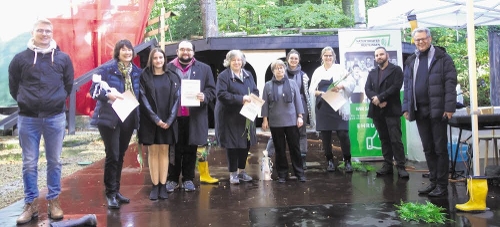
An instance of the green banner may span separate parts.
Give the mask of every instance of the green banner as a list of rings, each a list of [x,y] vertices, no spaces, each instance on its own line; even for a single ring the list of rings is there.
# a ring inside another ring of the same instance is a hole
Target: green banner
[[[382,157],[381,144],[377,131],[374,125],[372,119],[367,117],[369,105],[368,103],[351,103],[350,106],[351,114],[349,122],[349,134],[351,142],[351,153],[353,157]],[[404,117],[401,117],[402,142],[405,150],[405,154],[407,154],[406,129],[406,121]],[[403,95],[403,91],[401,91],[401,96]]]

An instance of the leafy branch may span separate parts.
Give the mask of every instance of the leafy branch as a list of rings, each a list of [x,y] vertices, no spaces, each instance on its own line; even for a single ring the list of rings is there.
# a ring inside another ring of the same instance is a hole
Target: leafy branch
[[[445,213],[441,212],[447,209],[438,206],[426,200],[426,204],[422,204],[409,202],[403,202],[402,200],[400,205],[395,204],[394,206],[398,208],[397,212],[399,215],[399,217],[405,221],[413,221],[420,222],[422,221],[426,223],[432,223],[445,224],[446,221],[450,221],[445,217]]]
[[[334,88],[347,78],[349,76],[353,73],[351,72],[348,73],[338,80],[329,85],[329,88],[328,86],[327,91]]]

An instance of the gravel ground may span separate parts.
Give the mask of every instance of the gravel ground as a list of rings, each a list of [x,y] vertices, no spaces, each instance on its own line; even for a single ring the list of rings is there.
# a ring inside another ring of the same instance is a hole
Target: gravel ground
[[[24,198],[23,189],[21,152],[18,142],[18,138],[13,136],[0,136],[0,209]],[[82,131],[74,133],[76,135],[66,135],[63,146],[63,151],[61,157],[63,166],[62,169],[62,178],[70,175],[92,163],[105,158],[104,147],[98,131]],[[46,162],[42,139],[40,149],[40,153],[38,173],[38,185],[39,189],[46,188]]]

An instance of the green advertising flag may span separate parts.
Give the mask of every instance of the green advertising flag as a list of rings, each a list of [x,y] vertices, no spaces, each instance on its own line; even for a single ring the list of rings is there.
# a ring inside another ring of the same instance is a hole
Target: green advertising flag
[[[373,123],[372,119],[367,117],[369,107],[369,103],[351,103],[350,106],[351,114],[349,122],[349,134],[351,142],[351,153],[353,157],[378,157],[382,156],[381,143],[379,138],[378,133]],[[406,129],[406,121],[403,116],[401,118],[402,141],[404,146],[405,154],[407,154]],[[403,91],[401,91],[401,96],[403,95]]]

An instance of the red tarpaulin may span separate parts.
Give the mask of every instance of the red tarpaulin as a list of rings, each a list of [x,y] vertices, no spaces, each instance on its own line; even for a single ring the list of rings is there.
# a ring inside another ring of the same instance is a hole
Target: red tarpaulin
[[[139,44],[144,40],[145,27],[154,2],[153,0],[131,0],[127,1],[109,0],[98,0],[94,1],[82,0],[80,1],[72,1],[70,8],[70,17],[66,16],[47,18],[51,20],[54,26],[54,38],[62,50],[70,55],[75,68],[75,79],[111,59],[115,43],[120,40],[125,39],[129,40],[135,45]],[[77,94],[76,99],[76,108],[77,114],[84,115],[88,115],[92,114],[95,104],[88,93],[91,82],[81,86]],[[60,9],[63,11],[68,12],[68,9]]]

